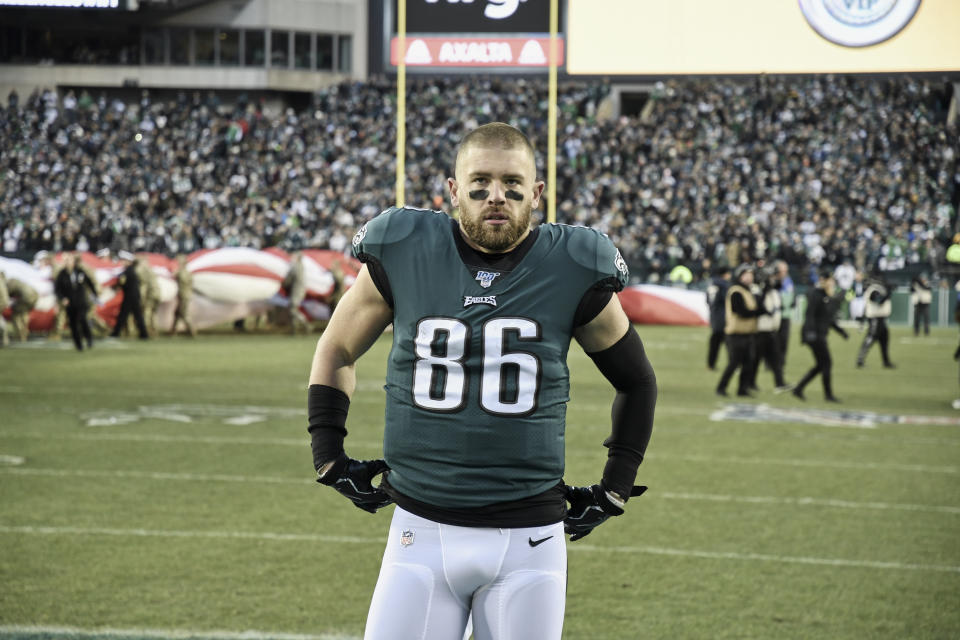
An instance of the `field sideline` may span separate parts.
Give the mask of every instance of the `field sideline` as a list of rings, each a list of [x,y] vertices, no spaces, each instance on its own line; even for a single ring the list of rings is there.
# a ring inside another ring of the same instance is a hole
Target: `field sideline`
[[[70,344],[36,341],[0,352],[0,639],[93,639],[359,640],[393,507],[371,517],[313,481],[305,415],[305,386],[315,338],[254,334],[100,342],[90,353],[75,354]],[[638,327],[660,382],[655,433],[638,479],[651,490],[585,540],[571,544],[565,639],[677,638],[957,638],[960,630],[960,412],[950,407],[958,392],[955,329],[935,329],[930,337],[915,338],[905,326],[892,329],[893,370],[882,369],[876,346],[863,370],[853,366],[861,335],[853,328],[849,342],[831,335],[837,405],[823,403],[819,380],[806,389],[807,401],[772,393],[772,375],[761,370],[759,397],[743,403],[713,395],[718,374],[705,368],[706,328]],[[575,344],[568,358],[573,382],[567,428],[567,482],[592,484],[602,471],[612,391]],[[361,459],[380,455],[387,336],[358,364],[358,385],[348,423],[347,451]],[[795,382],[812,363],[810,351],[795,342],[790,345],[786,378]]]

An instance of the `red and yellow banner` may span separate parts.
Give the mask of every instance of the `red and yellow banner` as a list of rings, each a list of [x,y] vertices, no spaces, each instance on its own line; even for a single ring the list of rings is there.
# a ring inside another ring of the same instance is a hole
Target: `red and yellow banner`
[[[460,37],[453,36],[437,37],[415,37],[407,36],[406,41],[405,63],[409,67],[547,67],[549,63],[549,37]],[[399,63],[397,39],[392,37],[390,63],[395,66]],[[564,54],[562,38],[558,43],[558,64],[562,64]]]

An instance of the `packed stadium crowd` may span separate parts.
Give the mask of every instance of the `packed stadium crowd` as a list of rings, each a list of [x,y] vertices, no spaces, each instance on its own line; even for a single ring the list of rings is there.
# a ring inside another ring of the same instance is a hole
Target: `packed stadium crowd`
[[[563,83],[559,95],[557,221],[591,226],[610,234],[640,279],[655,279],[682,263],[699,276],[713,265],[782,258],[795,269],[850,263],[860,270],[899,269],[913,264],[935,273],[955,231],[960,189],[960,134],[947,122],[944,83],[903,77],[760,77],[747,79],[690,79],[657,83],[640,115],[611,116],[605,83]],[[28,96],[11,95],[0,115],[0,248],[7,252],[111,249],[176,254],[224,246],[345,249],[357,227],[394,202],[396,94],[390,80],[340,84],[316,93],[309,108],[273,113],[246,99],[224,104],[213,94],[183,92],[173,99],[158,99],[146,92],[135,103],[84,92],[37,91]],[[529,133],[539,150],[547,147],[546,81],[519,78],[429,79],[411,81],[407,98],[406,201],[408,205],[450,210],[445,188],[455,146],[463,133],[487,121],[504,120]]]

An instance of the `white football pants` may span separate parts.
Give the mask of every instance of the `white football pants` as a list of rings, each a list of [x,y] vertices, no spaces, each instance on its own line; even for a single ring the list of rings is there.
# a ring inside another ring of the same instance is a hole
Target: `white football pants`
[[[562,523],[538,527],[509,529],[462,527],[436,523],[396,507],[377,584],[366,623],[364,640],[462,640],[471,613],[475,640],[560,640],[565,604],[567,557]]]

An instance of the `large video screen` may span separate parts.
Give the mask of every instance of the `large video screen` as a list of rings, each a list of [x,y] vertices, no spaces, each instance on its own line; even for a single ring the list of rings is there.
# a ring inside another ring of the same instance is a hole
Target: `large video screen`
[[[642,0],[567,0],[567,73],[574,74],[644,76],[686,74],[824,73],[960,72],[960,0],[671,0],[667,3]]]
[[[415,33],[549,33],[549,0],[406,0],[407,16],[407,32]],[[396,16],[396,0],[394,0],[394,16]]]
[[[409,70],[426,72],[442,66],[445,72],[458,69],[498,72],[525,72],[549,66],[550,43],[549,36],[550,1],[546,0],[406,0],[407,19],[406,24],[407,37],[403,58]],[[387,7],[392,34],[384,46],[387,65],[395,67],[401,60],[397,37],[397,0],[389,0]],[[561,37],[557,44],[557,64],[562,66],[566,48]],[[563,4],[563,0],[558,3],[558,23],[562,31]]]

